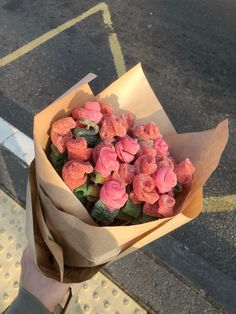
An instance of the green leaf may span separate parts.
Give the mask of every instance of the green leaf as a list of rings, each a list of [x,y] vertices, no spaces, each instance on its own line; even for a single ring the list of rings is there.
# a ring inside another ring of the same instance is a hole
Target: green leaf
[[[74,189],[73,192],[78,198],[86,197],[87,196],[88,184],[86,183],[81,186]]]
[[[51,144],[51,153],[53,154],[54,158],[59,159],[65,159],[67,157],[67,153],[66,151],[62,153],[59,152],[57,148],[54,144]]]
[[[174,196],[177,192],[178,193],[182,192],[183,188],[181,184],[182,183],[177,182],[177,184],[174,188],[173,190]]]
[[[140,224],[149,222],[159,219],[156,217],[150,216],[143,214],[142,213],[139,217],[135,218],[132,222],[132,224]]]
[[[119,209],[111,211],[107,208],[105,204],[103,204],[100,200],[96,202],[93,207],[90,214],[93,219],[98,222],[102,225],[110,225],[114,220],[118,214],[119,213]]]
[[[116,218],[120,220],[128,222],[132,222],[133,219],[134,218],[126,214],[121,210],[120,210]]]
[[[121,208],[121,211],[126,214],[130,216],[135,218],[139,217],[142,210],[142,205],[140,204],[133,204],[131,200],[129,199],[128,199],[124,207]]]
[[[90,176],[91,181],[92,181],[97,184],[102,184],[107,181],[107,177],[104,177],[102,176],[98,173],[92,173]]]

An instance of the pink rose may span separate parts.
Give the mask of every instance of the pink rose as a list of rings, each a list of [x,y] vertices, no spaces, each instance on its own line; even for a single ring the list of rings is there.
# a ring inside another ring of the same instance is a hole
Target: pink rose
[[[175,162],[173,158],[172,157],[162,156],[163,157],[162,159],[158,158],[156,158],[157,166],[158,169],[163,167],[168,168],[172,170],[174,170],[175,166]]]
[[[100,111],[100,104],[96,101],[89,101],[85,103],[84,107],[79,107],[79,106],[73,109],[72,114],[72,116],[75,120],[80,119],[86,119],[98,124],[102,117],[102,113]]]
[[[145,203],[143,206],[143,213],[149,216],[161,218],[161,214],[158,213],[158,207],[159,209],[158,201],[153,204]]]
[[[71,139],[66,142],[67,152],[68,150],[68,159],[70,160],[74,160],[85,161],[89,159],[93,150],[92,148],[87,148],[87,143],[85,139],[81,137],[80,137],[76,139]]]
[[[66,145],[67,141],[68,141],[73,138],[73,135],[71,131],[64,135],[58,135],[52,128],[50,136],[53,144],[54,144],[60,153],[62,153],[66,151]]]
[[[129,163],[133,161],[135,157],[135,155],[139,149],[139,145],[137,141],[136,140],[131,138],[131,137],[127,135],[115,144],[115,150],[119,159],[123,162],[125,163]]]
[[[152,174],[157,170],[157,167],[155,157],[154,157],[150,155],[143,155],[136,160],[134,164],[135,172],[136,174],[143,173],[151,175]]]
[[[124,163],[120,163],[118,171],[115,171],[112,176],[112,178],[117,180],[120,181],[124,182],[126,184],[132,184],[135,175],[134,172],[134,166],[130,164]]]
[[[100,136],[103,141],[112,141],[112,139],[116,136],[123,137],[126,135],[128,127],[128,123],[123,119],[121,117],[117,117],[113,114],[111,115],[109,115],[105,116],[102,122],[102,124],[99,131]]]
[[[145,125],[139,125],[134,128],[133,133],[136,137],[140,138],[146,141],[153,140],[157,139],[156,138],[161,136],[161,134],[158,128],[155,123],[152,122]]]
[[[105,204],[107,208],[111,211],[118,209],[124,206],[126,202],[128,199],[128,194],[126,193],[125,184],[121,182],[113,180],[105,182],[100,191],[100,198],[101,202]]]
[[[157,213],[163,216],[164,217],[170,217],[174,215],[174,211],[175,199],[169,195],[168,195],[164,194],[166,195],[161,195],[158,201],[159,207],[157,211]]]
[[[134,115],[131,113],[128,113],[120,115],[120,119],[121,118],[127,123],[128,127],[129,131],[130,130],[133,128],[135,119]]]
[[[108,147],[104,147],[100,149],[100,151],[97,162],[96,163],[95,170],[99,173],[104,177],[106,177],[110,175],[112,171],[114,171],[118,170],[119,166],[119,162],[117,160],[117,155],[112,148]]]
[[[175,199],[172,197],[166,194],[162,195],[160,195],[159,200],[152,205],[153,204],[146,203],[144,204],[143,209],[144,214],[151,216],[160,218],[163,217],[170,217],[174,215],[174,211]]]
[[[136,197],[139,201],[143,201],[151,204],[155,203],[158,199],[159,197],[158,193],[155,190],[155,183],[153,179],[150,175],[144,174],[139,174],[135,176],[133,183],[133,191]]]
[[[160,167],[156,172],[154,176],[154,180],[159,193],[163,194],[168,192],[177,184],[177,180],[176,175],[173,170],[170,169],[165,167]]]
[[[139,143],[140,147],[139,151],[138,151],[136,156],[139,157],[145,155],[149,155],[155,157],[157,153],[155,149],[150,144],[143,141]]]
[[[69,161],[63,166],[62,171],[62,177],[65,183],[72,191],[76,188],[84,184],[87,180],[87,174],[92,172],[94,170],[93,169],[92,165],[88,162],[83,162],[72,160],[70,161]]]
[[[99,101],[100,106],[101,110],[101,113],[104,115],[111,115],[113,114],[113,110],[111,106],[110,105],[103,102],[104,101]]]
[[[195,168],[189,159],[188,158],[182,161],[176,166],[175,171],[177,178],[178,182],[184,185],[191,183],[193,176],[194,171],[195,173]]]
[[[169,151],[169,147],[167,143],[160,137],[159,137],[157,138],[156,138],[154,142],[154,146],[157,152],[166,156],[170,155],[169,154],[168,149]]]
[[[71,117],[67,117],[58,120],[53,123],[52,126],[53,131],[59,135],[65,135],[72,129],[76,127],[76,123]]]
[[[71,130],[72,129],[76,127],[76,122],[70,117],[65,117],[67,118],[63,118],[56,121],[52,124],[51,132],[50,136],[51,136],[52,143],[56,146],[59,152],[62,153],[66,150],[66,142],[73,137]]]
[[[93,159],[94,163],[96,163],[98,159],[100,152],[100,150],[104,147],[108,147],[114,150],[114,149],[113,145],[109,142],[103,141],[105,142],[102,142],[95,146],[93,150]]]

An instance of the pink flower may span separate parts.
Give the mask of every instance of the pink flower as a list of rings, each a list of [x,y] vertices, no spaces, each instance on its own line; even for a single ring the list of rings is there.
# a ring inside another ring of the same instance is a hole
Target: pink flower
[[[120,115],[120,119],[121,118],[126,122],[128,127],[126,128],[131,129],[132,129],[134,125],[135,118],[133,114],[131,113],[128,113]]]
[[[177,180],[176,175],[173,170],[170,169],[165,167],[160,167],[156,172],[154,176],[154,180],[159,193],[163,194],[168,192],[177,184]]]
[[[120,163],[118,171],[115,171],[112,176],[112,178],[117,180],[120,181],[124,182],[126,184],[132,184],[135,175],[134,172],[134,166],[130,164],[124,163]]]
[[[53,123],[51,130],[51,134],[50,134],[52,142],[57,148],[60,153],[63,153],[66,149],[66,142],[73,137],[71,130],[72,129],[76,127],[76,122],[70,117],[66,117],[68,118],[63,118],[58,120]]]
[[[113,113],[113,115],[109,115],[105,116],[101,126],[100,129],[99,133],[102,140],[107,141],[112,141],[112,139],[116,136],[123,137],[126,135],[128,127],[128,125],[126,121],[120,117],[116,117]]]
[[[113,110],[111,106],[110,105],[103,102],[104,101],[99,101],[100,106],[101,110],[101,113],[104,115],[111,115],[113,114]]]
[[[142,139],[146,141],[153,140],[157,139],[156,138],[161,136],[161,134],[158,128],[155,123],[152,122],[145,125],[140,125],[135,127],[133,131],[134,135],[137,137]]]
[[[152,174],[157,170],[157,167],[155,157],[154,157],[150,155],[143,155],[136,160],[134,164],[135,172],[136,174],[143,173],[151,175]]]
[[[84,184],[87,180],[87,174],[92,172],[94,170],[93,169],[92,165],[88,162],[83,162],[72,160],[70,161],[69,161],[63,166],[62,171],[62,177],[65,183],[72,191],[76,188]]]
[[[161,195],[158,201],[159,207],[157,211],[157,213],[163,216],[164,217],[170,217],[174,215],[174,210],[175,200],[174,198],[170,196],[165,194],[166,195]]]
[[[139,201],[143,201],[151,204],[155,203],[158,199],[159,197],[158,193],[155,190],[155,183],[152,177],[146,174],[139,174],[135,176],[133,183],[133,190],[136,197]]]
[[[72,114],[72,116],[75,120],[80,119],[86,119],[98,124],[102,117],[102,113],[100,111],[100,106],[99,102],[95,101],[89,101],[85,103],[84,107],[79,107],[79,106],[73,109]]]
[[[103,141],[105,142],[102,142],[95,146],[93,150],[93,159],[94,163],[96,163],[98,159],[100,152],[101,148],[106,147],[108,147],[114,150],[114,149],[113,145],[109,142]]]
[[[131,191],[129,195],[129,197],[132,203],[135,204],[140,204],[143,202],[139,200],[135,194],[134,191]]]
[[[87,148],[87,143],[85,139],[81,137],[80,137],[76,139],[71,139],[66,142],[67,152],[68,150],[68,159],[70,160],[74,160],[85,161],[89,159],[93,150],[92,148]]]
[[[162,156],[162,159],[158,158],[156,158],[157,166],[158,170],[160,168],[166,167],[164,168],[170,168],[168,169],[174,170],[175,164],[175,162],[173,158],[171,157]]]
[[[123,137],[125,136],[127,132],[128,126],[127,122],[122,118],[121,117],[117,117],[113,114],[111,115],[104,116],[104,118],[102,122],[102,124],[99,131],[100,136],[103,141],[112,141],[112,139],[116,136]]]
[[[172,197],[166,194],[162,195],[160,195],[159,200],[152,205],[153,204],[146,203],[144,204],[143,209],[144,214],[151,216],[160,218],[163,217],[170,217],[174,215],[174,211],[175,199]]]
[[[154,142],[154,146],[157,152],[163,155],[168,156],[169,154],[168,149],[169,151],[169,147],[167,143],[160,137],[159,137],[157,138],[156,138]]]
[[[143,141],[142,141],[139,143],[140,147],[139,151],[138,151],[136,156],[139,157],[145,155],[149,155],[155,157],[157,153],[155,149],[150,144]]]
[[[184,185],[191,183],[193,176],[194,171],[195,173],[195,168],[189,159],[188,158],[182,161],[176,166],[175,171],[177,178],[178,182],[179,182]]]
[[[153,204],[145,203],[143,206],[143,213],[150,216],[161,218],[161,214],[158,213],[159,206],[158,201]]]
[[[135,157],[135,155],[139,149],[139,145],[137,141],[136,140],[131,138],[131,137],[127,135],[115,144],[115,150],[119,159],[123,162],[125,163],[129,163],[133,161]]]
[[[95,170],[103,176],[106,177],[110,175],[112,171],[114,171],[118,170],[119,166],[119,162],[117,160],[117,155],[112,148],[108,147],[102,147],[100,150],[97,162],[96,163]]]
[[[52,128],[51,133],[51,135],[50,133],[52,143],[54,144],[60,153],[61,153],[65,152],[66,148],[66,145],[67,141],[73,138],[73,135],[71,131],[64,135],[58,135],[57,132],[56,134]]]
[[[105,204],[107,208],[111,211],[118,209],[124,206],[126,202],[128,199],[128,194],[126,193],[125,184],[121,182],[113,180],[105,182],[100,191],[100,198],[101,202]]]

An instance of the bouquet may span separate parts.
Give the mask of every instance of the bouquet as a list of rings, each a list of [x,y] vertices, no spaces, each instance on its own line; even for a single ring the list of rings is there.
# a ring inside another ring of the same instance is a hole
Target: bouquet
[[[169,147],[162,135],[158,127],[153,121],[143,125],[135,125],[135,118],[132,112],[116,116],[111,106],[103,102],[95,101],[88,101],[82,106],[78,106],[73,109],[70,117],[61,118],[52,124],[50,135],[52,143],[50,157],[53,166],[62,177],[63,181],[85,206],[94,220],[101,225],[118,225],[142,223],[165,217],[170,217],[174,215],[175,195],[191,184],[195,169],[191,161],[187,158],[177,163],[169,151]]]
[[[163,236],[197,217],[201,211],[203,186],[217,166],[228,139],[228,125],[226,119],[213,129],[199,132],[177,134],[173,126],[150,86],[139,64],[130,70],[97,95],[94,95],[88,83],[92,75],[87,76],[62,96],[35,116],[34,127],[35,160],[30,167],[29,182],[27,192],[27,236],[31,249],[35,254],[35,261],[45,274],[63,282],[80,282],[91,278],[104,264],[109,263]]]

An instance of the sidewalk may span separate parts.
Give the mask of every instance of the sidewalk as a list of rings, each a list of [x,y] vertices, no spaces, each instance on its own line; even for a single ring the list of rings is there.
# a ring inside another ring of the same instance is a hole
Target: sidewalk
[[[123,314],[140,313],[182,313],[223,313],[223,307],[230,313],[234,313],[236,306],[233,295],[236,290],[236,283],[226,276],[211,268],[204,262],[187,250],[184,251],[180,243],[168,236],[106,267],[103,271],[87,282],[80,284],[77,302],[81,309],[75,306],[73,313],[119,313]],[[0,254],[0,280],[2,284],[0,292],[0,313],[12,302],[16,295],[19,287],[20,263],[20,257],[26,244],[26,239],[24,234],[25,222],[25,210],[4,192],[0,189],[0,235],[1,239]],[[204,285],[205,291],[200,287]],[[204,282],[204,277],[209,278]]]

